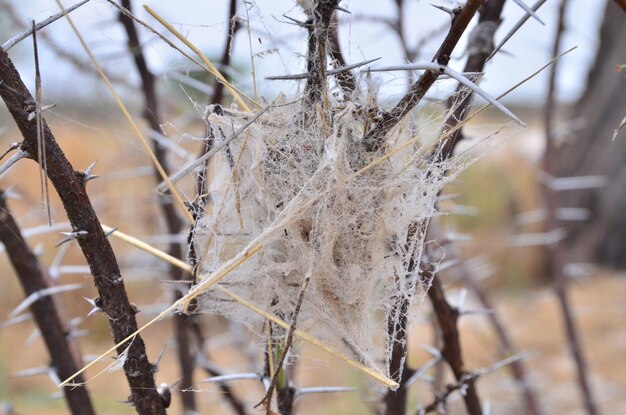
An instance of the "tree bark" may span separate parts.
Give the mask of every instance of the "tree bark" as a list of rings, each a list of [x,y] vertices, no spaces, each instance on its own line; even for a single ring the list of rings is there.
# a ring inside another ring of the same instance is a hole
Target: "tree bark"
[[[595,262],[603,265],[622,269],[626,268],[626,256],[623,251],[626,244],[626,161],[626,130],[622,130],[612,142],[612,138],[615,130],[626,115],[626,73],[617,71],[617,65],[626,64],[626,16],[614,1],[607,1],[604,19],[601,27],[599,47],[594,64],[588,76],[586,91],[575,107],[573,117],[584,117],[586,124],[584,128],[570,136],[558,151],[555,169],[556,177],[602,175],[607,178],[607,185],[601,188],[560,192],[560,206],[589,208],[591,216],[588,221],[564,223],[569,235],[565,242],[568,261],[581,262]]]

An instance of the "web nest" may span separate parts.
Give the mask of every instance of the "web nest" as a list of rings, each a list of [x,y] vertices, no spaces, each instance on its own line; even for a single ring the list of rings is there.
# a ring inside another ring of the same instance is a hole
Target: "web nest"
[[[420,277],[418,264],[424,247],[426,237],[419,227],[436,214],[436,200],[440,191],[469,161],[457,158],[434,164],[419,139],[421,132],[411,116],[388,134],[386,145],[375,153],[367,152],[361,139],[374,122],[362,107],[352,102],[334,102],[325,111],[302,100],[291,103],[277,102],[239,137],[211,159],[208,186],[210,199],[205,216],[197,222],[193,237],[194,248],[199,258],[200,273],[211,274],[256,240],[262,244],[262,249],[218,283],[256,306],[289,322],[305,277],[310,279],[298,318],[298,328],[329,343],[367,366],[387,375],[391,350],[389,327],[407,316],[396,307],[401,300],[409,304],[422,299],[430,282]],[[245,323],[259,334],[264,329],[263,317],[249,311],[218,290],[209,290],[201,297],[200,309],[221,314]],[[249,113],[210,111],[207,122],[216,147],[251,118]]]

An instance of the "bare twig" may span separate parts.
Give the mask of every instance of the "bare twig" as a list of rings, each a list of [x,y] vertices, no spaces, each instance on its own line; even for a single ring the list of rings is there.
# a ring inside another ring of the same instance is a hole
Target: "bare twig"
[[[491,324],[500,342],[500,353],[501,357],[510,356],[515,353],[516,348],[500,316],[496,311],[495,306],[485,291],[478,282],[469,266],[462,261],[458,263],[459,273],[463,282],[476,296],[484,309],[491,310],[487,317]],[[511,362],[510,367],[513,376],[524,397],[526,408],[527,415],[540,415],[542,412],[538,401],[526,375],[526,370],[521,360],[516,360]],[[451,247],[446,246],[446,253],[454,256],[458,256],[453,244]],[[432,223],[430,229],[433,236],[437,237],[438,231]]]
[[[161,124],[159,114],[159,108],[154,76],[148,67],[139,40],[138,34],[133,20],[121,12],[118,17],[125,29],[128,39],[128,49],[132,52],[136,68],[140,76],[145,106],[143,114],[152,131],[159,132]],[[189,317],[178,313],[174,318],[177,347],[177,355],[181,373],[180,388],[180,395],[184,411],[196,411],[195,393],[189,391],[193,384],[194,361],[189,343]],[[168,234],[177,235],[181,232],[183,224],[172,203],[166,196],[160,195],[160,202],[161,210],[166,223]],[[166,155],[166,149],[156,141],[154,141],[154,153],[165,173],[169,174],[169,168]],[[168,272],[171,280],[176,281],[182,280],[190,276],[170,263]],[[170,242],[168,249],[168,254],[176,258],[181,258],[183,254],[180,244],[176,242]],[[130,0],[122,0],[121,5],[132,13]],[[174,302],[184,294],[177,288],[174,292]],[[157,184],[160,180],[160,173],[155,169],[154,173]]]
[[[564,272],[564,254],[562,244],[558,240],[548,246],[548,250],[550,271],[555,284],[554,288],[561,311],[563,322],[571,353],[576,367],[578,382],[586,410],[589,415],[595,415],[599,413],[597,409],[589,382],[587,365],[574,319],[568,295],[568,279]],[[556,150],[555,136],[552,125],[555,121],[556,103],[556,76],[558,69],[558,62],[555,63],[550,73],[544,116],[545,140],[545,151],[543,161],[543,172],[551,176],[554,169]],[[556,216],[559,205],[557,193],[554,189],[544,186],[544,195],[547,207],[546,232],[550,233],[559,230],[559,224]],[[567,8],[569,0],[560,0],[558,22],[553,43],[552,56],[557,56],[560,50]]]
[[[0,191],[0,240],[4,245],[5,249],[25,293],[29,296],[47,289],[48,284],[36,257],[29,248],[17,224],[7,207],[3,192]],[[65,378],[70,376],[78,370],[76,357],[72,353],[64,327],[52,297],[44,296],[39,298],[29,306],[49,353],[53,370],[59,378]],[[95,414],[86,387],[73,388],[64,386],[63,391],[72,415],[86,415]],[[81,377],[78,382],[84,382]]]
[[[463,71],[470,72],[482,72],[487,59],[494,49],[494,39],[495,33],[501,22],[500,16],[504,5],[504,0],[488,0],[481,9],[478,24],[472,34],[468,48],[469,56]],[[449,158],[459,141],[463,139],[463,134],[459,124],[466,118],[473,99],[473,92],[465,90],[460,82],[455,93],[447,102],[447,107],[454,110],[446,120],[443,129],[443,135],[445,139],[441,141],[434,155],[439,161]]]
[[[410,88],[406,95],[399,101],[393,109],[383,114],[381,119],[367,134],[363,140],[365,148],[369,151],[376,151],[384,144],[384,136],[412,110],[417,105],[440,75],[440,71],[427,70],[420,77]],[[447,66],[451,55],[455,47],[472,19],[485,0],[468,0],[464,7],[459,9],[455,9],[449,32],[432,60],[442,66]]]
[[[76,172],[63,153],[43,118],[43,138],[46,142],[46,159],[48,167],[48,176],[55,187],[74,230],[88,232],[88,236],[77,240],[87,260],[102,302],[102,308],[105,312],[112,330],[115,342],[119,343],[137,330],[135,311],[127,296],[116,257],[102,229],[86,191],[83,180],[76,180],[83,175]],[[154,378],[154,368],[148,360],[142,337],[137,334],[129,345],[123,342],[117,349],[119,354],[124,353],[128,345],[128,353],[123,365],[131,392],[131,399],[137,411],[142,414],[165,414],[165,410],[156,389]],[[0,78],[4,81],[0,85],[0,95],[24,137],[22,148],[31,158],[36,159],[37,149],[37,126],[28,121],[29,114],[34,110],[34,99],[24,84],[10,59],[4,50],[0,50]]]

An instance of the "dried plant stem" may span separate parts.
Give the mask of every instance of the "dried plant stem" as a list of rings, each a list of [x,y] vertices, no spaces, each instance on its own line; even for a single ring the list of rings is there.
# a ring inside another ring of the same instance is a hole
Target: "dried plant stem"
[[[258,107],[260,107],[257,103],[229,83],[226,79],[219,71],[198,48],[179,32],[174,28],[164,19],[152,9],[144,4],[145,10],[168,30],[173,34],[195,53],[207,67],[210,73],[214,75],[219,80],[233,96],[243,111],[250,112],[250,108],[243,99],[244,96],[246,98],[251,102]]]
[[[136,336],[130,345],[119,343],[137,330],[134,308],[128,299],[115,255],[107,238],[104,233],[85,189],[84,174],[75,171],[61,150],[47,124],[43,118],[43,138],[46,142],[46,157],[49,178],[57,191],[74,230],[87,232],[86,236],[78,238],[78,243],[81,248],[89,266],[99,293],[102,308],[108,319],[117,346],[117,353],[122,354],[128,348],[128,353],[123,365],[131,391],[131,400],[139,414],[165,414],[165,410],[154,381],[154,367],[149,362],[143,341],[140,336]],[[24,138],[22,148],[35,160],[37,152],[37,128],[35,123],[29,121],[29,115],[34,108],[34,99],[22,81],[6,52],[0,49],[0,77],[3,81],[0,85],[0,94]]]
[[[29,248],[17,224],[8,208],[2,191],[0,191],[0,238],[24,291],[27,296],[50,287],[36,257]],[[72,353],[65,329],[52,296],[44,296],[30,306],[30,310],[49,352],[52,368],[61,379],[69,376],[77,371],[77,358]],[[95,414],[86,386],[76,388],[64,387],[63,393],[72,415],[90,415]],[[83,379],[79,377],[78,382],[82,383]]]
[[[581,343],[574,319],[568,295],[568,278],[564,271],[564,256],[563,247],[560,241],[556,241],[548,246],[549,263],[551,275],[554,280],[554,288],[561,311],[569,348],[576,367],[578,382],[586,410],[589,415],[595,415],[599,413],[596,406],[589,381],[587,364],[582,349]],[[544,115],[545,141],[545,151],[543,161],[543,172],[549,175],[553,174],[556,155],[555,138],[553,127],[556,117],[556,76],[558,69],[557,61],[550,72]],[[556,213],[559,207],[558,196],[555,190],[547,186],[543,186],[547,213],[546,224],[546,232],[558,231],[559,225]],[[569,0],[561,0],[559,6],[558,22],[553,44],[552,55],[557,56],[561,47],[561,43],[566,13]]]
[[[128,48],[133,55],[134,61],[141,80],[141,85],[144,96],[144,108],[143,115],[152,130],[160,133],[160,125],[159,108],[154,76],[148,67],[133,20],[121,12],[118,17],[126,32],[128,39]],[[176,315],[174,318],[175,334],[177,346],[176,350],[181,374],[179,390],[184,411],[196,411],[196,403],[195,394],[189,391],[193,385],[194,358],[189,343],[189,326],[191,318],[184,315]],[[181,232],[183,224],[168,196],[160,195],[160,205],[169,235],[177,235]],[[167,160],[166,149],[154,140],[154,154],[167,175],[170,171]],[[191,276],[175,266],[170,264],[168,272],[171,280],[178,281],[189,278]],[[181,244],[173,240],[168,247],[168,254],[177,258],[182,258]],[[121,5],[132,13],[131,0],[122,0]],[[177,288],[173,293],[175,301],[182,297],[183,293]],[[157,184],[162,180],[157,168],[155,171],[155,177]]]

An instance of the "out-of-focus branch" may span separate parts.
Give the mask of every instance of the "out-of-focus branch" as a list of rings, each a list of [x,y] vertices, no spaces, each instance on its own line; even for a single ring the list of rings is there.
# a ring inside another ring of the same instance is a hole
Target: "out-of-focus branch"
[[[548,246],[549,263],[551,275],[554,280],[554,288],[562,314],[564,327],[568,341],[568,346],[576,367],[578,382],[586,410],[589,415],[594,415],[598,413],[589,382],[587,365],[574,319],[568,295],[569,280],[564,271],[565,262],[562,243],[558,240]],[[543,173],[549,175],[553,174],[556,155],[556,143],[555,134],[553,129],[555,120],[556,106],[556,76],[560,61],[556,61],[550,72],[544,117],[545,139],[545,151],[543,161]],[[547,212],[546,223],[546,232],[556,232],[560,228],[556,214],[559,207],[558,194],[549,186],[543,186]],[[558,20],[552,51],[552,56],[556,57],[560,52],[566,13],[569,0],[560,0]]]
[[[382,118],[366,135],[363,140],[366,150],[371,152],[379,149],[384,143],[384,136],[407,115],[419,103],[426,93],[443,72],[440,71],[426,70],[414,84],[409,89],[409,90],[393,109],[382,114]],[[446,66],[449,62],[452,52],[472,19],[485,0],[468,0],[464,7],[455,9],[449,32],[432,60],[441,65]]]
[[[159,108],[154,76],[148,67],[139,40],[138,34],[133,20],[121,12],[118,17],[126,32],[128,39],[128,48],[132,53],[137,70],[140,76],[145,106],[143,115],[152,130],[160,133],[160,125]],[[194,358],[190,349],[189,338],[189,317],[179,314],[174,317],[175,333],[177,345],[177,355],[181,373],[180,388],[180,395],[184,411],[196,411],[195,393],[189,391],[193,385]],[[165,195],[160,195],[160,202],[161,210],[166,222],[167,230],[170,235],[177,235],[181,232],[183,224],[171,200]],[[167,158],[166,149],[156,141],[154,141],[154,153],[166,174],[170,174]],[[168,254],[176,258],[182,258],[182,250],[179,242],[171,241],[168,248]],[[169,265],[169,273],[171,281],[179,281],[184,279],[185,275],[179,268],[173,265]],[[120,5],[132,12],[130,0],[122,0]],[[174,292],[174,302],[184,294],[177,288]],[[154,174],[158,184],[162,178],[156,168]]]
[[[490,298],[486,292],[480,285],[474,276],[472,271],[464,262],[457,265],[462,282],[468,289],[474,293],[484,309],[490,311],[486,316],[491,324],[500,343],[500,357],[504,358],[512,356],[516,353],[516,349],[507,329]],[[518,387],[520,388],[523,395],[526,407],[526,413],[529,415],[540,415],[542,412],[538,401],[526,375],[526,370],[521,360],[515,360],[510,363],[510,369]],[[431,222],[430,230],[432,235],[438,238],[438,243],[447,242],[440,239],[440,233]],[[446,243],[446,254],[458,258],[459,254],[454,250],[454,246],[448,246]]]
[[[248,415],[244,405],[226,382],[220,381],[218,385],[222,393],[224,398],[230,405],[234,412],[238,415]],[[200,326],[196,320],[192,320],[191,329],[197,344],[197,348],[200,354],[204,353],[205,347],[205,339]],[[201,361],[198,365],[206,371],[209,376],[222,376],[223,374],[213,365]]]
[[[7,206],[3,192],[0,190],[0,240],[6,249],[7,255],[27,296],[41,291],[49,287],[37,258],[29,248],[17,224]],[[77,361],[71,350],[66,333],[56,306],[51,296],[43,296],[29,307],[48,350],[50,356],[52,368],[59,378],[65,379],[73,374],[78,370]],[[64,386],[63,391],[68,406],[73,415],[90,415],[95,414],[86,386],[76,387]],[[82,376],[76,380],[81,383],[84,381]]]
[[[84,232],[76,239],[86,259],[98,290],[103,310],[108,319],[116,345],[137,331],[137,323],[135,317],[136,309],[129,301],[119,267],[114,252],[103,230],[86,191],[85,175],[74,170],[58,145],[50,129],[42,116],[43,137],[45,141],[47,168],[49,178],[56,189],[75,232]],[[156,389],[154,378],[155,367],[149,362],[143,340],[140,335],[135,335],[130,343],[121,343],[117,349],[118,354],[125,357],[123,366],[131,392],[130,400],[139,414],[149,414],[162,415],[166,413],[163,403]],[[28,118],[35,109],[35,101],[23,82],[6,52],[0,50],[0,95],[17,125],[24,139],[22,150],[27,152],[32,159],[37,160],[37,125]]]
[[[626,0],[615,0],[615,1],[620,8],[625,12],[626,12]]]

